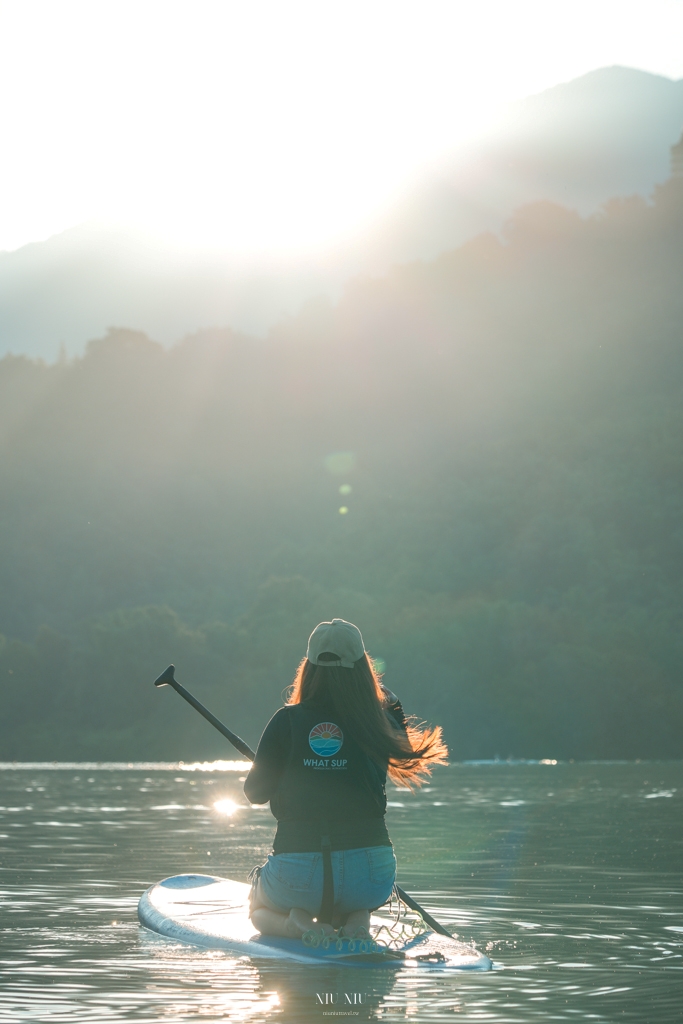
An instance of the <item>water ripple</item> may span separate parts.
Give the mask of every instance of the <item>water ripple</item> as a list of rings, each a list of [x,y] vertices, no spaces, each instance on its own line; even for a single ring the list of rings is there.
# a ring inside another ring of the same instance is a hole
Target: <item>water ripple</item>
[[[143,888],[167,874],[196,870],[241,878],[268,853],[274,827],[269,813],[245,804],[237,774],[246,770],[243,762],[188,766],[177,763],[0,766],[0,1021],[82,1024],[117,1022],[324,1022],[320,993],[365,993],[356,1020],[495,1022],[585,1021],[678,1024],[683,963],[683,882],[681,875],[683,764],[479,764],[443,770],[421,794],[392,789],[388,823],[397,850],[401,884],[454,932],[488,952],[498,969],[491,974],[439,978],[411,969],[394,972],[260,963],[171,942],[138,928],[136,902]],[[240,814],[229,816],[215,809],[235,804]]]

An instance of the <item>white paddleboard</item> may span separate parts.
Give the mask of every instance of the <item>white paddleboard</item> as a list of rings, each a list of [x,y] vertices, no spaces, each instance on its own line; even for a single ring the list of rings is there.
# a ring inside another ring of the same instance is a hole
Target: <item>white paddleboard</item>
[[[429,930],[409,937],[387,949],[380,934],[377,951],[368,950],[368,944],[344,941],[340,950],[334,940],[328,948],[306,946],[301,940],[264,936],[255,931],[248,917],[249,885],[229,879],[198,874],[172,876],[150,887],[139,900],[138,915],[142,925],[166,937],[199,946],[225,950],[254,957],[286,960],[309,964],[334,964],[354,966],[420,967],[426,969],[491,970],[491,961],[473,947]],[[391,918],[373,914],[371,925],[372,933],[391,923]]]

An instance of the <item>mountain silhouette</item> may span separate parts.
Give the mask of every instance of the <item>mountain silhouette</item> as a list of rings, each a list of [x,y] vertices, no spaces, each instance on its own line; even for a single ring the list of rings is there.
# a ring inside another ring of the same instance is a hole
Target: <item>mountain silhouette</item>
[[[647,195],[669,176],[669,152],[683,127],[683,83],[629,68],[615,67],[598,70],[514,104],[494,129],[432,176],[354,239],[295,264],[246,265],[227,255],[181,251],[142,235],[87,225],[76,227],[48,240],[0,254],[0,354],[11,352],[55,360],[62,345],[69,354],[81,351],[86,341],[114,325],[135,326],[168,345],[193,330],[220,325],[259,335],[310,299],[336,299],[353,276],[384,274],[393,264],[432,258],[487,230],[497,232],[515,208],[536,200],[553,200],[587,215],[613,196]]]

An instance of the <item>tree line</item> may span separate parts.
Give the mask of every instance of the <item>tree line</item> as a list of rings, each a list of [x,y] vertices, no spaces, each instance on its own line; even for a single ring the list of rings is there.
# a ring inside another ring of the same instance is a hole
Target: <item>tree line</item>
[[[454,757],[674,757],[683,753],[683,685],[681,659],[683,298],[680,283],[683,249],[683,188],[673,180],[648,201],[616,199],[592,218],[543,202],[517,211],[501,238],[486,234],[434,261],[397,267],[384,278],[352,281],[339,303],[312,302],[260,340],[225,329],[203,329],[168,350],[136,331],[118,328],[89,344],[83,357],[50,365],[11,355],[0,361],[0,755],[2,759],[227,757],[224,742],[176,699],[150,685],[166,664],[253,745],[290,681],[313,625],[336,614],[355,621],[409,711],[444,726]]]

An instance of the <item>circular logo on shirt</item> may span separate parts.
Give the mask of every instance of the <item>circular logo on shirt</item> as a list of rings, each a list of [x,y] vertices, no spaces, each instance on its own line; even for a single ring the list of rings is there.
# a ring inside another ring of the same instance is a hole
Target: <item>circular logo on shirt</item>
[[[314,753],[320,757],[329,757],[335,755],[339,750],[343,743],[343,734],[340,728],[334,723],[327,722],[318,724],[309,732],[309,744]]]

